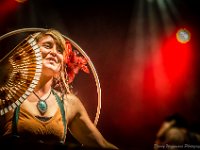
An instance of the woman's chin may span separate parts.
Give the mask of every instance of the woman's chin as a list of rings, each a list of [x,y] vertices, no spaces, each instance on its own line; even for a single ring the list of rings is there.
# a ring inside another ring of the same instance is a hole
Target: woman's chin
[[[51,75],[50,74],[54,75],[54,74],[59,72],[59,71],[58,67],[50,64],[46,65],[43,65],[43,73],[47,74]]]

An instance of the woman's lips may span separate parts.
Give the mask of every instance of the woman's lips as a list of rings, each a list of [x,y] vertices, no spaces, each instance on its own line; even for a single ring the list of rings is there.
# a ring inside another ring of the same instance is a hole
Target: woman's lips
[[[47,58],[47,60],[52,61],[56,63],[58,63],[58,60],[52,57],[48,57],[50,58]]]

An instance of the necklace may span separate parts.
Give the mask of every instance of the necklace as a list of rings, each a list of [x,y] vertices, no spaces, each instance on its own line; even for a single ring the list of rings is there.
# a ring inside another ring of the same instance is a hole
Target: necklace
[[[51,93],[51,90],[50,92],[46,99],[42,100],[43,99],[39,99],[41,98],[33,91],[34,94],[39,100],[37,104],[37,109],[41,112],[39,113],[44,114],[47,110],[48,106],[46,102],[46,100],[50,97]]]

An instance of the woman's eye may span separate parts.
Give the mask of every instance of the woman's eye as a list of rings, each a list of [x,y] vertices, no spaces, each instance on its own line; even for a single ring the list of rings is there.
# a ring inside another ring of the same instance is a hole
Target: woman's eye
[[[57,45],[56,46],[57,52],[62,54],[63,52],[63,50],[61,46]]]
[[[61,53],[64,51],[61,49],[57,49],[58,52]]]
[[[48,49],[52,48],[52,44],[49,42],[45,42],[41,45],[45,48]]]
[[[48,49],[51,48],[49,44],[45,44],[45,45],[42,46],[46,48]]]

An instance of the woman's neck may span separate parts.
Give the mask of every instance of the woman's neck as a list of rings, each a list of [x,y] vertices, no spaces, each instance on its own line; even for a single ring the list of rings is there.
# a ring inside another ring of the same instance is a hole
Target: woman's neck
[[[42,75],[40,78],[40,79],[35,89],[35,92],[39,92],[44,93],[48,92],[51,88],[53,80],[53,77],[50,77]]]

